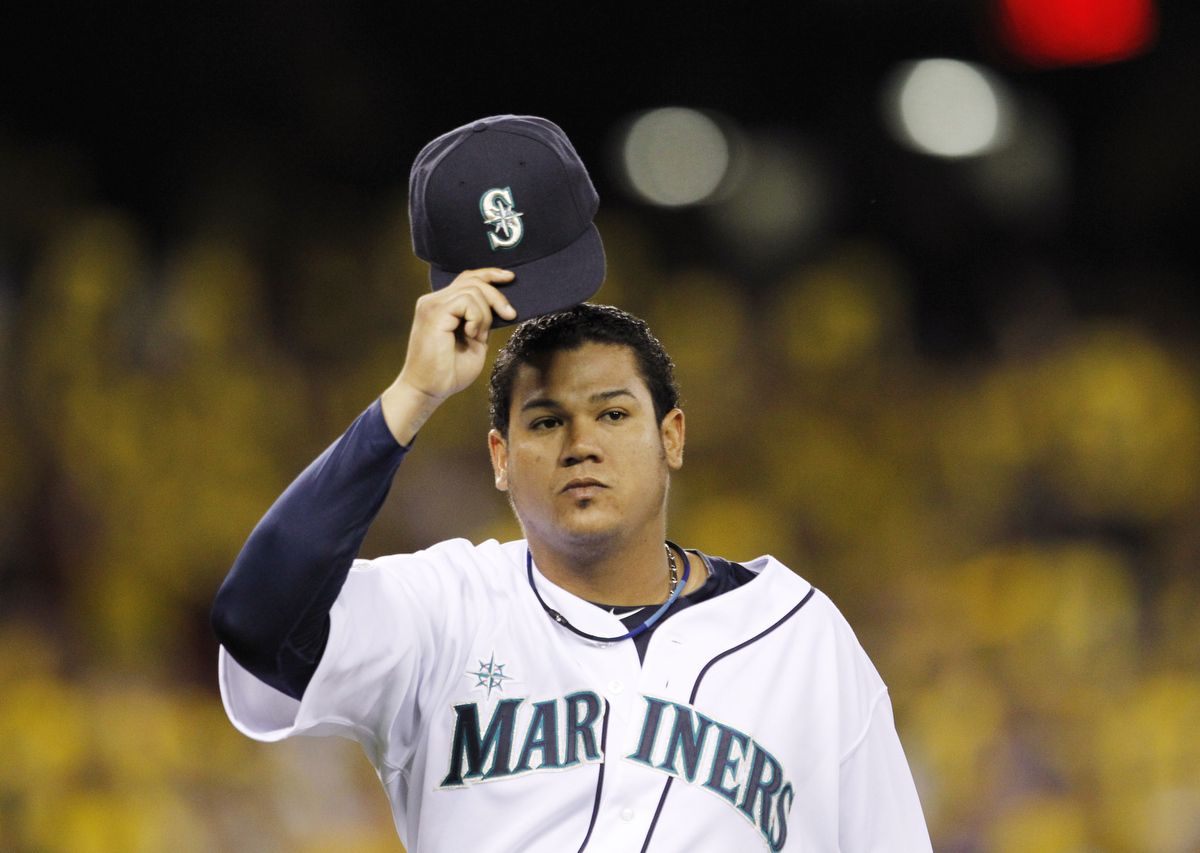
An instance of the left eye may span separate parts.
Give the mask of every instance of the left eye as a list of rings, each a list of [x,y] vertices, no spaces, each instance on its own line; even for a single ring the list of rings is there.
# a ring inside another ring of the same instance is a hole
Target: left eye
[[[626,417],[626,413],[614,410],[605,412],[601,417],[612,421],[620,420]]]

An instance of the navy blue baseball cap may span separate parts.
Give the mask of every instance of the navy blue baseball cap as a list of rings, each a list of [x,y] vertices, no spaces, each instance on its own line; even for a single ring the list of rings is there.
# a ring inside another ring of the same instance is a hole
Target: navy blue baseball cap
[[[446,133],[424,147],[413,164],[409,185],[409,211],[415,255],[431,264],[430,277],[434,291],[449,285],[462,270],[493,266],[514,271],[516,280],[500,287],[518,313],[513,321],[495,317],[494,328],[565,309],[586,300],[600,288],[605,274],[605,256],[600,236],[592,221],[600,200],[579,156],[561,129],[545,118],[507,115],[485,118]]]

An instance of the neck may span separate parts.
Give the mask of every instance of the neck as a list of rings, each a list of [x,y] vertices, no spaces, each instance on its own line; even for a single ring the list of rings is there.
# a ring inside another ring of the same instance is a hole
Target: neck
[[[665,530],[659,527],[618,543],[587,543],[582,546],[560,548],[531,535],[528,540],[529,548],[538,569],[552,583],[585,600],[604,605],[635,605],[656,603],[666,600],[670,587],[669,562],[665,546]]]

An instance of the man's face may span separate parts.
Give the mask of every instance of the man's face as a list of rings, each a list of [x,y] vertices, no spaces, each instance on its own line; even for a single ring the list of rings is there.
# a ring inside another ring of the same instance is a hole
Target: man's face
[[[514,380],[508,440],[493,430],[489,438],[497,488],[507,490],[528,537],[566,550],[651,533],[661,537],[669,471],[681,467],[684,432],[682,412],[676,409],[659,424],[655,416],[652,398],[629,347],[587,342],[577,349],[556,352],[542,368],[522,364]]]

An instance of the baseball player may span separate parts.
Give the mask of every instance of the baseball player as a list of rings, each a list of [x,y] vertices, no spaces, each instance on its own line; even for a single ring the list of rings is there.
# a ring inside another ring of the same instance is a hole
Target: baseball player
[[[642,321],[612,307],[576,303],[603,278],[602,248],[571,172],[583,169],[562,132],[543,120],[498,116],[435,140],[418,159],[412,184],[414,244],[434,267],[434,292],[418,300],[404,365],[392,386],[284,492],[252,534],[214,602],[223,701],[234,726],[259,741],[333,733],[357,740],[381,776],[403,845],[410,851],[930,851],[930,844],[912,778],[896,734],[886,687],[830,599],[768,555],[741,565],[666,540],[667,484],[683,462],[685,426],[669,357]],[[477,380],[492,327],[524,319],[496,360],[490,383],[492,426],[488,439],[496,486],[508,494],[526,539],[507,543],[450,540],[414,554],[355,560],[362,539],[418,432],[441,402]],[[504,268],[472,262],[470,231],[493,253],[533,244]],[[539,162],[530,145],[551,148]]]

